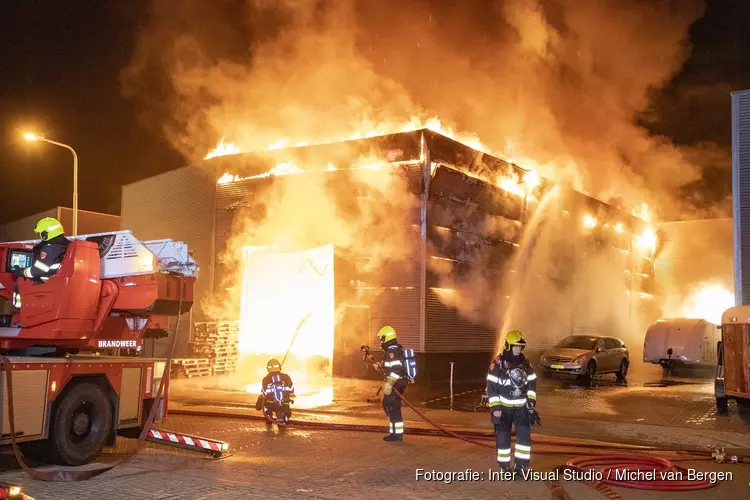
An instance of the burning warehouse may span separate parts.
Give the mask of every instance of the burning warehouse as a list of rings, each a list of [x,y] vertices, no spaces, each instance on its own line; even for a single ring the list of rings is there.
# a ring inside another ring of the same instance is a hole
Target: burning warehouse
[[[201,267],[196,293],[201,304],[185,324],[210,320],[239,320],[239,352],[248,355],[296,355],[337,376],[362,376],[360,344],[374,344],[375,334],[384,324],[394,326],[403,345],[416,349],[421,380],[445,379],[452,361],[458,378],[482,377],[507,328],[525,328],[534,353],[573,333],[604,332],[640,342],[643,327],[658,315],[654,301],[653,261],[656,241],[649,222],[433,131],[425,129],[328,144],[271,149],[260,153],[236,154],[229,148],[203,162],[123,187],[122,225],[142,238],[163,235],[187,241]],[[189,333],[185,331],[180,354],[186,355]]]

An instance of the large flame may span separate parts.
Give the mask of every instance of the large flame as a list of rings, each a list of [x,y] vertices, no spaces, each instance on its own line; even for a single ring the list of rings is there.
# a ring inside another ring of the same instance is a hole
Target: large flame
[[[437,116],[424,120],[414,116],[410,120],[399,122],[386,122],[375,124],[365,122],[354,133],[338,137],[314,139],[308,138],[297,140],[291,140],[287,138],[281,138],[268,145],[267,150],[283,149],[289,147],[301,147],[311,145],[327,144],[332,143],[406,132],[422,129],[428,129],[453,139],[475,149],[502,157],[497,153],[493,153],[486,148],[475,134],[467,133],[457,133],[450,127],[445,127]],[[241,147],[233,143],[225,143],[223,137],[218,146],[204,158],[208,159],[219,156],[239,154],[244,152]]]
[[[243,364],[254,366],[259,381],[265,374],[265,363],[268,358],[275,357],[284,363],[283,370],[292,377],[298,397],[296,404],[300,406],[318,406],[332,403],[333,394],[331,382],[334,334],[333,245],[326,245],[311,250],[289,253],[276,252],[265,247],[245,247],[240,313],[239,349]],[[246,391],[260,393],[260,383],[247,384]]]
[[[734,294],[724,286],[717,284],[705,284],[692,293],[681,306],[681,310],[677,316],[689,318],[701,318],[715,324],[721,324],[721,316],[725,310],[735,305],[735,301]]]

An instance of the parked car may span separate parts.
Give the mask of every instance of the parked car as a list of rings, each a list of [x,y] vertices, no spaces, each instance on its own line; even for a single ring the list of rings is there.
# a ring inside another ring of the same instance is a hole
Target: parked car
[[[613,337],[592,335],[573,335],[564,339],[552,349],[541,356],[540,361],[541,367],[544,373],[562,373],[579,376],[591,380],[596,374],[614,373],[619,380],[624,380],[627,375],[630,362],[628,350],[622,340]]]

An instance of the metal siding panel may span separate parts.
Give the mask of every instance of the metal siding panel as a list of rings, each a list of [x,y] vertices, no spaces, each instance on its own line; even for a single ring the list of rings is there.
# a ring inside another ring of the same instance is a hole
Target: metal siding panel
[[[204,320],[199,302],[210,293],[214,216],[214,201],[216,189],[216,180],[213,172],[198,166],[187,166],[124,186],[122,195],[121,228],[131,230],[135,236],[142,240],[169,238],[186,242],[201,270],[195,286],[195,301],[192,311],[192,322]],[[187,355],[191,324],[190,313],[181,317],[176,356]],[[155,341],[155,356],[165,355],[172,339],[160,339]]]
[[[523,210],[523,199],[487,182],[468,175],[455,169],[441,165],[435,169],[430,187],[430,198],[441,198],[464,204],[471,203],[476,205],[481,210],[486,213],[497,216],[502,216],[514,220],[520,220]]]
[[[490,352],[494,350],[497,337],[496,329],[483,325],[474,323],[459,314],[456,309],[445,305],[433,290],[428,290],[427,297],[427,305],[425,351],[430,353],[471,352]]]
[[[132,420],[140,421],[141,395],[142,368],[124,368],[120,388],[119,413],[118,417],[120,425],[124,424],[133,423]]]
[[[745,305],[750,304],[750,91],[732,93],[732,170],[733,192],[734,245],[735,301],[737,305]]]
[[[420,337],[419,333],[420,317],[420,289],[403,289],[397,290],[383,289],[368,301],[371,307],[370,338],[374,338],[381,327],[389,324],[397,331],[399,341],[404,347],[413,348],[415,352],[420,351]]]
[[[24,438],[43,435],[44,429],[49,370],[13,370],[14,420],[16,435]],[[6,385],[5,371],[0,376],[0,401],[2,401],[1,426],[1,433],[3,438],[10,437],[10,431],[8,403],[8,395],[5,389]]]

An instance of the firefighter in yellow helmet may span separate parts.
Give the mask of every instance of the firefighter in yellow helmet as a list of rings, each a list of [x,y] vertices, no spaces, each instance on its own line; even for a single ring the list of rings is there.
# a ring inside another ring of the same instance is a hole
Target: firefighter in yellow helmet
[[[511,431],[514,424],[517,438],[514,455],[515,461],[515,470],[521,473],[529,467],[531,448],[530,428],[531,424],[531,413],[536,407],[536,375],[529,361],[522,353],[527,344],[523,334],[518,330],[512,330],[506,335],[504,352],[492,361],[487,378],[487,390],[491,415],[491,420],[494,425],[497,451],[497,460],[501,469],[509,473],[511,458]]]
[[[275,412],[277,422],[281,424],[286,424],[291,414],[290,403],[293,403],[295,398],[293,381],[289,375],[281,371],[281,364],[277,359],[273,358],[267,362],[267,368],[268,374],[263,378],[260,389],[264,392],[255,407],[260,406],[261,398],[263,411],[268,420],[272,420]]]
[[[378,333],[383,355],[382,365],[385,378],[383,389],[384,395],[382,403],[385,412],[389,420],[390,433],[382,439],[388,442],[395,442],[402,441],[404,429],[401,409],[402,403],[399,395],[404,393],[407,383],[406,368],[403,364],[403,347],[398,343],[395,330],[390,326],[384,326]],[[394,387],[399,394],[393,392]]]
[[[24,268],[17,267],[12,270],[15,275],[21,278],[32,279],[37,282],[45,282],[57,272],[70,243],[65,237],[62,224],[55,218],[47,217],[40,220],[35,227],[34,231],[39,235],[41,241],[32,248],[31,266]],[[17,308],[21,308],[20,297],[16,291],[14,295],[13,305]]]

